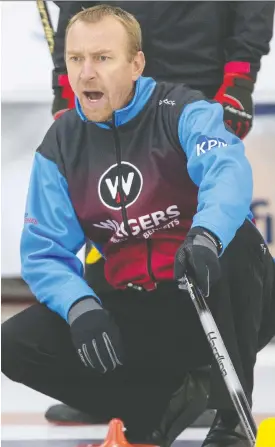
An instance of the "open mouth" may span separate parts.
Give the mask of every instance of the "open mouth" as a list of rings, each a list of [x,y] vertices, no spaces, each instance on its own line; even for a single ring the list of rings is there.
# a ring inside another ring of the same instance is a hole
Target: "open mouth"
[[[96,102],[100,100],[103,96],[104,95],[103,92],[99,91],[85,91],[83,92],[86,98],[91,102]]]

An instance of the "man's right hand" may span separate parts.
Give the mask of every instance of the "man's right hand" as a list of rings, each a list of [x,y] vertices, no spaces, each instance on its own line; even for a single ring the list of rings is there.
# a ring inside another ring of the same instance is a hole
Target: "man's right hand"
[[[99,303],[91,297],[85,297],[72,306],[68,315],[68,321],[70,325],[72,340],[74,345],[81,360],[86,367],[90,367],[100,373],[105,373],[113,370],[122,365],[123,353],[121,339],[119,329],[107,311],[103,309]]]
[[[60,72],[56,70],[53,70],[52,84],[54,95],[54,99],[52,107],[52,114],[55,121],[65,112],[75,107],[75,103],[74,94],[72,90],[69,82],[68,75],[64,72]]]

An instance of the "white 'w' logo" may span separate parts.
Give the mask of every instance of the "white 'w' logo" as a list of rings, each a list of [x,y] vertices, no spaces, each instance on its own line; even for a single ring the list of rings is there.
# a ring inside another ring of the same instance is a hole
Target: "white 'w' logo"
[[[134,176],[134,172],[130,172],[127,177],[127,178],[126,182],[123,176],[122,179],[122,187],[125,194],[127,196],[129,195],[131,187],[133,182]],[[112,182],[110,178],[106,179],[105,180],[107,186],[110,192],[113,199],[115,199],[117,195],[118,185],[118,175],[117,177],[116,175],[114,184],[112,184]]]

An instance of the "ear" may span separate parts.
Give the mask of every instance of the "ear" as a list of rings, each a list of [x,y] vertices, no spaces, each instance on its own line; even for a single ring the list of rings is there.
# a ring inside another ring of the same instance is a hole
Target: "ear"
[[[133,59],[132,64],[132,80],[135,81],[140,77],[144,69],[145,65],[145,57],[143,52],[141,51],[139,51],[135,56]]]

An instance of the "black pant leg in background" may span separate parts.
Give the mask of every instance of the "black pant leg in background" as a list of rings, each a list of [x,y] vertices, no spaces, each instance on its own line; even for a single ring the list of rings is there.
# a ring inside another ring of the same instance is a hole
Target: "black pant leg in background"
[[[263,299],[263,303],[262,320],[258,340],[258,351],[264,348],[271,340],[275,335],[275,260],[268,251],[263,250],[264,266],[265,264],[264,273],[264,282]]]
[[[273,284],[274,284],[274,262],[261,234],[251,223],[247,222],[238,232],[234,242],[229,248],[228,255],[230,259],[230,286],[231,300],[239,348],[242,353],[242,359],[244,371],[249,392],[252,393],[253,387],[253,368],[256,362],[256,358],[257,352],[265,346],[275,334],[274,324],[269,323],[272,318],[272,305],[274,311],[275,300]],[[238,255],[235,253],[238,249]]]
[[[274,317],[269,317],[275,309],[274,282],[274,262],[267,248],[261,235],[251,222],[246,221],[238,231],[235,237],[226,250],[221,258],[223,273],[227,277],[230,295],[230,306],[221,300],[220,316],[222,321],[220,331],[227,324],[226,315],[230,307],[234,322],[232,328],[226,334],[235,334],[241,367],[238,371],[240,379],[250,401],[253,388],[253,375],[257,352],[270,341],[275,332]],[[217,369],[214,378],[212,377],[213,402],[210,406],[221,407],[227,400],[220,401],[219,388],[223,388]],[[229,346],[231,341],[227,339],[227,335],[223,333],[224,338]],[[224,303],[228,309],[222,309]]]

